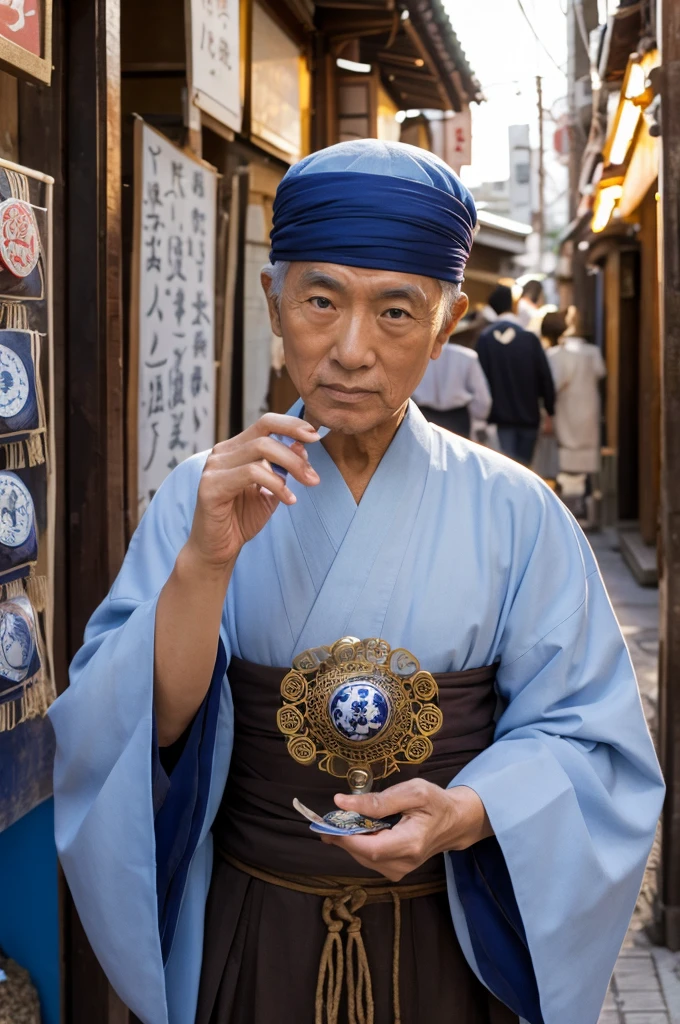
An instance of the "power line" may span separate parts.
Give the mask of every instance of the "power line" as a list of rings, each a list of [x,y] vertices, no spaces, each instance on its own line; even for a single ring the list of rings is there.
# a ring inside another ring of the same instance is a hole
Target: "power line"
[[[561,74],[565,74],[564,70],[557,62],[539,35],[524,6],[522,0],[517,0],[518,5],[524,18],[536,40],[550,59],[554,65]]]

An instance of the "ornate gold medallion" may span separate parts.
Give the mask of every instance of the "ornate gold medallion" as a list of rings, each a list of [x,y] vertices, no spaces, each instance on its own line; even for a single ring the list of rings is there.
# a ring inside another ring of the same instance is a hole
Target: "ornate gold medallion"
[[[383,639],[344,637],[331,646],[307,650],[294,659],[293,666],[280,685],[284,702],[277,715],[278,728],[287,738],[288,751],[297,762],[304,765],[318,764],[319,769],[339,778],[346,778],[353,794],[369,793],[374,780],[385,778],[399,770],[399,763],[421,764],[433,751],[431,737],[441,728],[443,716],[437,704],[438,688],[432,675],[420,669],[419,661],[406,649],[393,649]],[[345,834],[353,831],[351,823],[344,822],[340,830]],[[317,824],[318,815],[304,814]],[[341,812],[332,812],[325,818],[337,817]]]

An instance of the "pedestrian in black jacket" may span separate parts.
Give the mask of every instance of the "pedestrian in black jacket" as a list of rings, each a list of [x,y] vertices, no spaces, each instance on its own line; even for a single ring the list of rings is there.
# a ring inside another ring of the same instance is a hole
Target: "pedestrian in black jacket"
[[[538,435],[540,420],[540,399],[550,417],[554,414],[555,394],[552,375],[543,349],[537,336],[522,327],[519,320],[512,312],[513,302],[511,288],[499,285],[490,297],[489,304],[498,315],[498,319],[482,332],[477,343],[479,359],[489,384],[493,400],[489,422],[497,425],[500,446],[504,453],[524,465],[531,464]]]

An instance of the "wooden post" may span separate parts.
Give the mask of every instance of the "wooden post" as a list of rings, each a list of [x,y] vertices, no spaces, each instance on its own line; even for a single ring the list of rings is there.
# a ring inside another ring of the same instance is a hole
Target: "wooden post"
[[[652,187],[643,201],[640,210],[640,274],[639,395],[639,506],[640,534],[648,546],[657,545],[659,512],[660,432],[660,376],[659,311],[659,288],[657,258],[658,247],[656,187]]]
[[[65,355],[68,407],[65,439],[67,527],[67,578],[68,646],[71,657],[81,644],[84,627],[91,613],[105,595],[123,559],[125,535],[121,265],[120,36],[118,0],[72,0],[67,6],[66,116],[68,129],[65,165],[69,200],[67,219],[67,299]],[[66,1019],[73,1024],[128,1024],[129,1013],[111,989],[88,943],[70,898],[65,911]]]
[[[661,407],[662,441],[661,496],[661,627],[659,731],[660,755],[668,787],[668,793],[663,816],[663,856],[661,878],[661,917],[663,940],[672,950],[680,950],[680,445],[678,441],[680,434],[680,107],[677,102],[680,91],[680,0],[659,0],[658,24],[662,58],[662,151],[660,188],[662,200],[661,296],[660,300],[662,384]]]

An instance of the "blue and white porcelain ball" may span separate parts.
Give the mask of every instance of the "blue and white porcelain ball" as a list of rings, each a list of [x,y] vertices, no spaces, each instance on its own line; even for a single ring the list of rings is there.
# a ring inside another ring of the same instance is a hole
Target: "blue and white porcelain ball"
[[[344,738],[354,742],[362,742],[378,736],[386,726],[389,718],[389,708],[388,699],[383,690],[370,678],[353,680],[338,687],[331,696],[329,703],[329,709],[331,720],[335,728]]]

